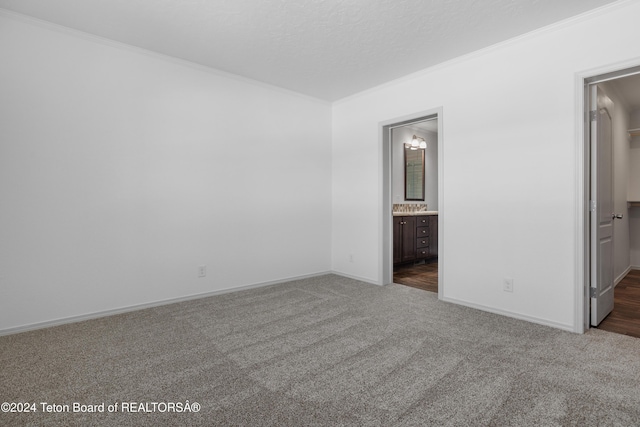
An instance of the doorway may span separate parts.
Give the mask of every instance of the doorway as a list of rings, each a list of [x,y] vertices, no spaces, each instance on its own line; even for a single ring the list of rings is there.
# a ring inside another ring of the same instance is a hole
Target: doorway
[[[584,250],[582,323],[584,330],[594,327],[619,333],[640,337],[640,282],[638,278],[640,271],[640,179],[640,129],[640,91],[640,67],[636,66],[582,78],[584,102],[584,177],[582,193],[585,201],[583,215]]]
[[[440,299],[443,295],[443,263],[444,259],[443,246],[443,218],[442,193],[443,185],[442,108],[435,109],[390,120],[380,124],[382,155],[382,198],[383,238],[381,259],[383,284],[398,283],[437,292]],[[420,191],[407,183],[414,180],[415,173],[408,175],[405,150],[410,153],[410,145],[415,136],[416,141],[424,143],[423,151],[417,150],[417,159],[422,159]],[[402,255],[402,261],[398,260],[398,233],[403,232],[399,226],[407,230],[404,242],[405,249]]]

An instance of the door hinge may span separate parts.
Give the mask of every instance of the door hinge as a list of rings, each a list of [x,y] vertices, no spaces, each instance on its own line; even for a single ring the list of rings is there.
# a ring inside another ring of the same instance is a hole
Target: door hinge
[[[596,210],[596,201],[592,200],[590,200],[589,208],[591,212],[595,212]]]
[[[596,298],[597,296],[597,288],[591,287],[589,292],[590,298]]]
[[[589,121],[596,121],[597,119],[597,112],[596,110],[592,110],[590,111],[589,112]]]

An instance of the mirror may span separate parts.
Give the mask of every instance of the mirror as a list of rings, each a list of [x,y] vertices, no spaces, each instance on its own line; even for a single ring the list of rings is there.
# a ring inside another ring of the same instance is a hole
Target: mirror
[[[416,201],[425,201],[425,187],[424,183],[425,173],[425,149],[413,149],[405,147],[405,200]]]

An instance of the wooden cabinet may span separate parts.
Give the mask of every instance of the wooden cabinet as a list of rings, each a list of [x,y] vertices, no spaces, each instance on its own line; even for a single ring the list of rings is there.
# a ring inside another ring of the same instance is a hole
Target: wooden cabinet
[[[416,247],[416,235],[415,231],[416,225],[416,218],[410,216],[394,217],[394,264],[397,263],[406,262],[415,259]]]
[[[394,264],[414,261],[431,259],[437,256],[437,215],[421,215],[417,216],[393,216],[393,260]]]

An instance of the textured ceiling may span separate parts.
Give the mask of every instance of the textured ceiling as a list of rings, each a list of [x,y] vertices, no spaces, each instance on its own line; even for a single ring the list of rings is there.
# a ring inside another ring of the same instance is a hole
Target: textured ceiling
[[[250,78],[330,101],[336,100],[456,57],[610,3],[615,0],[0,0],[0,7],[82,31]]]

